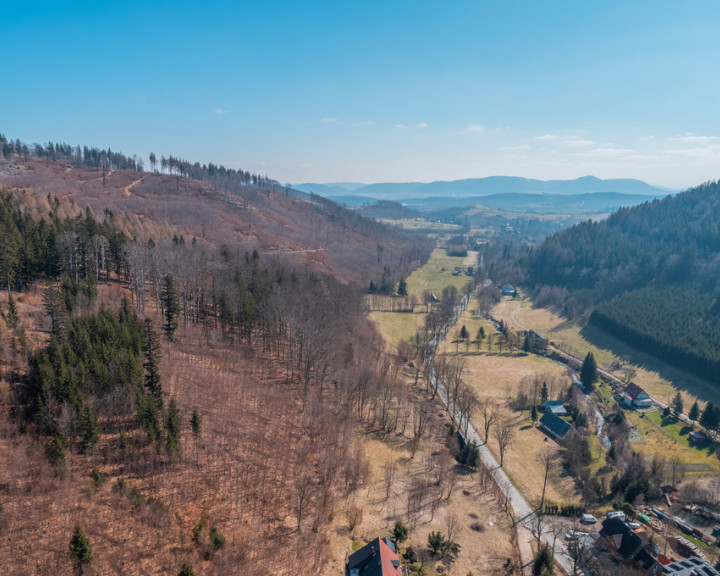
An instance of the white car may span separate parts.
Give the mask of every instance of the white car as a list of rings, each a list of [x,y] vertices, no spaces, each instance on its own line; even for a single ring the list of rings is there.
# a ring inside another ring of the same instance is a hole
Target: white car
[[[570,531],[565,535],[564,540],[569,541],[578,540],[584,533],[576,531]]]
[[[593,524],[597,522],[597,518],[590,514],[583,514],[581,518],[581,522],[587,524]]]
[[[607,519],[618,518],[622,521],[624,522],[626,520],[626,516],[624,512],[620,511],[614,511],[608,513],[605,518]]]

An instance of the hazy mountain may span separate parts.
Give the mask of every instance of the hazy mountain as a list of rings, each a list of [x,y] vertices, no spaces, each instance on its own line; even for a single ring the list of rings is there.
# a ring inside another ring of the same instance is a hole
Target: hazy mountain
[[[605,180],[592,176],[587,176],[571,180],[542,180],[503,176],[491,177],[449,181],[394,183],[380,183],[356,186],[357,183],[311,184],[294,185],[294,188],[308,192],[339,197],[347,195],[360,196],[367,196],[377,199],[400,201],[412,198],[420,198],[434,196],[455,197],[482,196],[511,193],[524,194],[583,194],[605,192],[654,196],[665,196],[670,190],[653,186],[641,180],[629,179],[611,179]]]

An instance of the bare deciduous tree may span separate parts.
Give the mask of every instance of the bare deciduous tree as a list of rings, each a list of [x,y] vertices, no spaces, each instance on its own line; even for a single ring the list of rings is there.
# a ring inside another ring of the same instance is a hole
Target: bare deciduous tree
[[[515,436],[515,428],[508,422],[500,422],[495,427],[495,438],[498,443],[498,447],[500,455],[500,467],[504,466],[503,465],[505,452],[512,443]]]

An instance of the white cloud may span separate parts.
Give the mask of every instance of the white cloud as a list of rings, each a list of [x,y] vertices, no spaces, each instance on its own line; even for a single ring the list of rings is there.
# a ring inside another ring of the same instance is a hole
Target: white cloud
[[[699,147],[687,149],[672,149],[663,151],[664,155],[697,158],[716,158],[720,156],[720,145],[712,145],[714,146]]]
[[[394,127],[398,129],[403,129],[408,128],[403,124],[396,124]]]
[[[529,145],[518,145],[514,146],[509,146],[500,148],[501,151],[520,151],[527,150],[531,148]]]
[[[215,108],[213,111],[214,114],[223,115],[227,114],[228,112],[227,110],[220,108]]]
[[[474,133],[481,133],[485,131],[485,127],[483,125],[477,124],[468,124],[465,131],[467,132]]]
[[[341,122],[339,117],[325,117],[321,119],[321,122],[326,123],[332,124]]]
[[[371,120],[367,120],[365,121],[360,121],[355,123],[354,126],[357,127],[367,126],[371,126],[375,123]]]
[[[590,146],[595,144],[595,142],[591,140],[583,139],[576,137],[567,137],[563,142],[564,145],[570,147],[581,147]]]
[[[690,134],[687,134],[683,136],[669,138],[670,141],[678,142],[693,143],[706,143],[715,141],[720,140],[720,137],[714,136],[698,136]]]
[[[554,141],[558,139],[558,136],[554,134],[546,134],[544,135],[535,137],[536,140],[545,141]]]
[[[596,149],[575,153],[571,155],[576,156],[581,156],[601,158],[619,158],[626,157],[629,155],[634,154],[634,151],[630,149],[618,148],[596,148]]]
[[[428,128],[428,123],[424,122],[422,122],[418,124],[415,127],[425,129],[423,128]]]

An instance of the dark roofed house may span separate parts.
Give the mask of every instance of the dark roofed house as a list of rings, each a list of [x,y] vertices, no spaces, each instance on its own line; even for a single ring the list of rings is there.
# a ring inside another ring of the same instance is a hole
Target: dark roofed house
[[[691,557],[686,559],[668,564],[663,567],[663,573],[676,576],[720,576],[720,573],[711,566],[707,562],[696,557]]]
[[[648,408],[652,405],[652,401],[644,390],[633,382],[632,382],[625,388],[625,393],[631,400],[634,407],[641,408]]]
[[[609,549],[619,555],[625,564],[634,566],[647,574],[660,575],[662,569],[661,565],[653,551],[644,528],[631,528],[622,518],[614,517],[603,521],[600,535],[605,538]]]
[[[394,544],[388,538],[377,538],[372,541],[349,557],[346,567],[346,576],[402,576],[400,561],[395,549]]]
[[[559,400],[557,401],[546,401],[544,404],[546,412],[550,412],[557,416],[563,416],[568,415],[563,401]]]
[[[693,431],[689,433],[689,441],[698,444],[703,444],[707,442],[707,438],[703,433]]]
[[[570,424],[556,416],[551,412],[546,412],[540,420],[540,424],[548,433],[557,438],[560,439],[566,435],[570,428]]]

